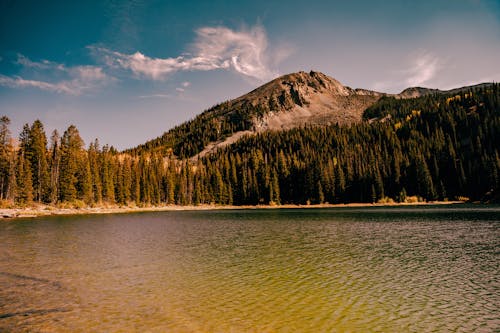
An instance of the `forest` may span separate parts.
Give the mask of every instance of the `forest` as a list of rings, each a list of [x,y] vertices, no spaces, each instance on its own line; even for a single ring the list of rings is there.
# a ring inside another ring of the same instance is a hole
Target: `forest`
[[[215,204],[219,205],[300,204],[405,201],[411,196],[423,201],[447,200],[500,201],[500,84],[492,85],[453,94],[436,94],[410,99],[384,97],[364,112],[364,122],[347,126],[335,125],[297,128],[289,130],[261,132],[245,136],[234,144],[201,158],[192,157],[214,138],[213,128],[222,128],[229,133],[250,128],[251,124],[243,111],[239,113],[244,122],[216,124],[208,111],[203,114],[208,123],[189,122],[150,144],[121,152],[107,145],[101,146],[97,139],[86,147],[76,126],[69,126],[61,136],[55,129],[48,138],[43,125],[38,119],[24,127],[16,140],[10,132],[10,119],[4,116],[0,120],[0,199],[3,206],[24,206],[36,203],[77,207],[108,205],[126,205],[147,206]],[[182,135],[183,127],[201,126],[196,137]]]

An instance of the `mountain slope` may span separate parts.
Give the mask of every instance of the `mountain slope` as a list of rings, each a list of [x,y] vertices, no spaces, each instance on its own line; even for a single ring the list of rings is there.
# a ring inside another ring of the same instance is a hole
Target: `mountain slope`
[[[491,83],[482,83],[477,85],[466,86],[449,90],[432,89],[428,88],[420,87],[410,87],[405,89],[400,93],[394,96],[396,97],[405,99],[408,98],[415,98],[435,94],[456,94],[473,89],[477,89],[490,86],[493,84]]]
[[[205,111],[193,119],[174,128],[159,137],[128,151],[130,153],[138,153],[145,150],[150,151],[161,151],[166,154],[171,153],[181,158],[190,157],[199,153],[209,145],[217,147],[219,143],[223,143],[229,136],[229,142],[235,141],[231,136],[237,133],[236,137],[240,137],[242,133],[254,133],[270,129],[286,129],[308,125],[348,124],[361,121],[364,110],[386,94],[367,90],[346,87],[336,80],[321,73],[312,71],[308,73],[301,72],[284,75],[236,99],[219,104]]]
[[[383,97],[401,99],[412,98],[434,94],[455,93],[470,89],[465,87],[447,91],[417,87],[409,88],[396,95],[361,89],[353,89],[322,73],[313,71],[288,74],[275,79],[238,98],[219,104],[205,111],[193,119],[170,130],[159,137],[126,152],[136,154],[145,151],[159,151],[165,155],[174,155],[179,158],[198,158],[225,146],[232,144],[244,135],[250,135],[267,130],[283,130],[307,126],[324,126],[332,124],[344,125],[361,122],[365,111]],[[475,87],[484,87],[484,83]]]
[[[493,202],[500,198],[500,85],[493,84],[457,93],[435,94],[414,98],[383,97],[368,110],[384,121],[363,122],[349,126],[311,126],[283,131],[264,131],[242,138],[232,145],[200,159],[196,167],[213,186],[212,193],[227,191],[218,198],[230,198],[233,203],[251,204],[268,203],[379,202],[386,202],[392,200],[403,202],[410,196],[415,200],[465,200]],[[217,182],[220,177],[226,181]]]

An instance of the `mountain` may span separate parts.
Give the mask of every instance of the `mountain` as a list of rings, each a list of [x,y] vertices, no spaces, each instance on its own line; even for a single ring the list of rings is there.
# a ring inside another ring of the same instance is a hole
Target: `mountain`
[[[108,204],[133,205],[183,205],[214,204],[223,205],[292,204],[327,203],[456,200],[500,202],[500,84],[486,84],[443,91],[416,87],[407,89],[400,94],[389,94],[350,88],[323,74],[298,72],[281,77],[239,98],[219,104],[154,140],[123,153],[94,142],[85,150],[77,128],[71,125],[60,138],[52,135],[50,151],[45,146],[46,139],[41,122],[37,121],[23,129],[18,147],[9,144],[9,118],[0,118],[0,132],[5,137],[0,142],[0,197],[21,205],[29,204],[33,199],[46,203],[76,206]]]
[[[240,97],[217,105],[205,111],[193,119],[170,130],[159,137],[126,152],[137,153],[144,150],[151,151],[160,151],[166,154],[173,154],[180,158],[191,157],[200,153],[205,154],[209,151],[231,144],[244,135],[269,130],[287,129],[309,125],[349,124],[361,121],[364,110],[386,94],[362,89],[354,89],[344,86],[336,80],[322,73],[313,71],[288,74],[275,79]]]
[[[308,125],[348,124],[361,121],[363,111],[385,94],[377,92],[346,87],[336,80],[322,73],[312,71],[308,73],[301,72],[285,75],[278,78],[231,102],[233,108],[237,109],[249,104],[255,108],[263,109],[264,113],[261,118],[253,119],[256,131],[268,130],[286,129]]]
[[[492,83],[482,83],[477,85],[466,86],[449,90],[432,89],[428,88],[420,87],[413,87],[407,88],[400,93],[394,96],[397,98],[415,98],[435,94],[457,94],[466,91],[478,89],[484,87],[491,86]]]
[[[159,137],[126,152],[136,154],[142,151],[159,151],[166,155],[174,155],[179,158],[189,158],[196,159],[225,146],[232,144],[245,135],[251,135],[268,130],[283,130],[307,126],[324,126],[334,124],[345,125],[362,122],[365,111],[383,97],[401,99],[414,98],[434,94],[458,93],[471,87],[464,87],[448,91],[418,87],[407,88],[399,94],[390,94],[362,89],[354,89],[343,85],[338,81],[322,73],[313,71],[307,73],[302,71],[279,77],[238,98],[224,102],[205,111],[193,119],[170,130]],[[474,87],[479,88],[485,84]]]
[[[437,93],[441,93],[442,91],[438,89],[432,89],[421,87],[412,87],[404,89],[401,93],[400,92],[397,96],[397,97],[402,98],[415,98],[428,95]]]

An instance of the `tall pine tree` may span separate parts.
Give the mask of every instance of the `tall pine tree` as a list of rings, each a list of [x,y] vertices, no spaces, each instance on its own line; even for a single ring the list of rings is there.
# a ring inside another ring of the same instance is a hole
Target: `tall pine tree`
[[[61,155],[59,181],[59,200],[63,201],[72,202],[77,198],[77,184],[79,179],[77,177],[80,158],[84,144],[75,125],[71,125],[64,133],[61,142]]]

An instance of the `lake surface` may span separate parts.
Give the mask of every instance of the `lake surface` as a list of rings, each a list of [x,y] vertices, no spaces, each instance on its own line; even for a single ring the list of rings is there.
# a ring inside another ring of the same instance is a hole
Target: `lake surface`
[[[500,332],[500,206],[463,206],[265,210],[194,211],[60,217],[0,221],[0,331],[15,332],[366,332]]]

